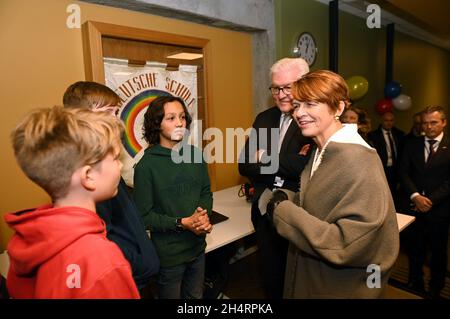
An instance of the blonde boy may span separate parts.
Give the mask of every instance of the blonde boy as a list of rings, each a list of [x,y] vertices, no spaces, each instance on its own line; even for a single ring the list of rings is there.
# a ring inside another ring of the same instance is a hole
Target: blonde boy
[[[102,218],[106,225],[108,239],[116,243],[123,253],[125,257],[129,262],[132,269],[133,277],[139,289],[143,289],[151,282],[151,278],[159,272],[159,259],[152,241],[146,233],[144,224],[133,200],[129,193],[124,179],[120,179],[117,195],[110,199],[96,203],[96,212]],[[111,118],[115,117],[118,113],[121,102],[120,98],[116,93],[106,86],[102,84],[90,81],[78,81],[69,86],[66,90],[63,97],[64,108],[81,108],[88,109],[94,112],[106,112],[112,114]]]
[[[120,176],[121,163],[118,159],[120,151],[120,138],[123,128],[118,120],[112,119],[110,115],[102,112],[94,113],[88,110],[55,107],[31,112],[13,131],[11,137],[16,158],[24,173],[51,196],[52,204],[14,213],[7,214],[4,219],[16,232],[9,243],[8,250],[11,260],[7,284],[11,298],[139,298],[139,294],[132,277],[130,267],[119,248],[106,238],[105,225],[95,212],[95,203],[110,198],[116,194]]]

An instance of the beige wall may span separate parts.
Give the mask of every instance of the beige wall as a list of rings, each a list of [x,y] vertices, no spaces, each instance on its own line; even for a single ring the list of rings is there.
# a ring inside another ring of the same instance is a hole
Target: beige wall
[[[399,127],[405,130],[409,130],[411,126],[413,114],[423,109],[425,106],[435,104],[443,106],[448,114],[450,105],[449,82],[450,84],[450,52],[403,34],[399,33],[395,35],[394,62],[394,77],[398,82],[402,84],[402,92],[412,98],[412,107],[405,111],[401,111],[397,112],[396,121]]]
[[[75,1],[55,0],[43,0],[31,3],[27,0],[0,0],[0,69],[2,73],[0,80],[0,90],[2,115],[0,129],[0,146],[2,150],[0,170],[0,251],[5,248],[11,233],[3,221],[3,213],[32,207],[49,201],[48,196],[25,177],[16,164],[9,141],[9,134],[17,122],[31,109],[61,104],[61,97],[66,87],[75,81],[84,79],[82,40],[80,29],[70,29],[66,27],[66,7],[71,3],[80,4],[82,22],[90,20],[202,38],[210,40],[208,63],[210,92],[208,109],[212,111],[210,125],[221,129],[225,132],[226,127],[249,127],[253,119],[252,111],[251,72],[252,63],[250,35],[226,30],[119,9],[87,4]],[[216,164],[213,168],[215,172],[217,190],[242,182],[237,170],[237,164]]]

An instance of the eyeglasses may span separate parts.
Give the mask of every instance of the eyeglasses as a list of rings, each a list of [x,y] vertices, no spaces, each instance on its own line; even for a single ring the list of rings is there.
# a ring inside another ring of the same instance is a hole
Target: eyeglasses
[[[117,115],[119,111],[121,106],[119,105],[105,105],[101,106],[95,106],[92,110],[95,112],[107,112],[114,115]]]
[[[280,92],[281,91],[286,95],[292,94],[291,93],[291,87],[289,86],[285,86],[287,87],[269,87],[269,89],[273,95],[278,95]]]

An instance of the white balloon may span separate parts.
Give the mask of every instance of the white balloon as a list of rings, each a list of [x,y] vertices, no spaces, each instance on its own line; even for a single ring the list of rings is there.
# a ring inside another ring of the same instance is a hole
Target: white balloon
[[[393,99],[392,101],[393,105],[397,110],[402,110],[400,111],[406,110],[411,107],[411,97],[408,96],[404,94],[400,94],[400,95]]]

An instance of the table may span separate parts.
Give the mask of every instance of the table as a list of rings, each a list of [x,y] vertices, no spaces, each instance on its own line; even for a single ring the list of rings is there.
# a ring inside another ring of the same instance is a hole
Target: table
[[[246,201],[245,197],[237,197],[241,185],[238,185],[219,191],[213,193],[213,210],[229,217],[229,219],[215,225],[212,232],[206,236],[207,247],[206,248],[206,253],[223,246],[253,233],[254,229],[250,219],[251,213],[251,204]],[[415,217],[399,213],[396,213],[399,233],[415,220]]]
[[[207,247],[206,248],[206,252],[208,252],[223,246],[237,240],[254,233],[254,228],[250,219],[251,203],[246,201],[245,197],[238,197],[238,193],[240,189],[240,185],[219,191],[213,192],[213,210],[229,217],[230,218],[213,226],[213,231],[206,236]]]
[[[396,216],[397,216],[397,220],[399,231],[400,232],[403,230],[415,220],[415,217],[413,216],[397,213]]]

